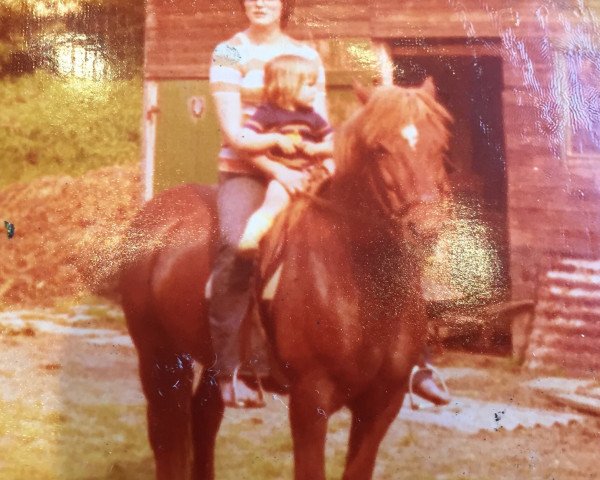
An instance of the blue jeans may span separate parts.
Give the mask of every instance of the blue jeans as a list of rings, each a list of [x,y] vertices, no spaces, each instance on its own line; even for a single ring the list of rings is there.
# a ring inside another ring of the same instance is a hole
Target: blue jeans
[[[240,362],[240,326],[247,314],[251,298],[251,279],[253,271],[253,261],[238,255],[237,248],[248,219],[262,205],[267,183],[263,178],[249,175],[222,173],[219,180],[217,204],[219,223],[219,247],[213,268],[212,289],[209,311],[209,322],[213,346],[216,358],[211,368],[219,376],[231,375]]]

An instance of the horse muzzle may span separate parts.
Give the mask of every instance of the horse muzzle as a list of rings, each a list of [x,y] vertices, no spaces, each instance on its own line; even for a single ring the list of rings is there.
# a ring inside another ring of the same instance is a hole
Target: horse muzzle
[[[426,202],[422,201],[414,204],[412,207],[406,210],[400,221],[405,238],[411,243],[420,245],[427,248],[433,246],[450,221],[451,217],[450,210],[447,204],[442,201],[436,201]]]

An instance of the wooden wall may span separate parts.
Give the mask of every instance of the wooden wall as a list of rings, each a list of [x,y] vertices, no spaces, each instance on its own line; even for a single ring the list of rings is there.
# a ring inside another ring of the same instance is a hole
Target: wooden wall
[[[507,7],[505,0],[302,0],[296,0],[296,8],[288,29],[290,34],[301,39],[370,38],[442,38],[469,39],[495,38],[513,34],[518,37],[535,35],[560,35],[571,25],[575,25],[587,16],[575,0],[550,1],[546,0],[517,0]],[[243,28],[246,22],[238,0],[148,0],[146,30],[146,77],[151,78],[206,78],[209,56],[215,44]]]
[[[438,50],[440,56],[457,44],[472,46],[475,56],[483,46],[487,54],[500,56],[503,61],[503,110],[506,154],[510,267],[514,298],[532,297],[535,293],[535,281],[540,269],[555,256],[599,256],[600,222],[600,157],[569,155],[567,150],[569,97],[563,84],[568,69],[563,58],[579,48],[594,49],[595,27],[589,7],[575,0],[518,0],[512,3],[501,0],[296,0],[297,6],[289,31],[295,37],[314,40],[324,54],[335,39],[354,38],[389,40],[412,38],[432,40],[425,48]],[[148,0],[146,51],[146,78],[156,80],[206,78],[210,53],[216,43],[244,27],[244,18],[237,0]]]
[[[514,297],[521,298],[534,295],[539,276],[544,275],[546,269],[560,258],[592,258],[600,256],[600,148],[595,155],[583,156],[569,152],[568,139],[570,132],[569,117],[575,107],[572,103],[566,78],[574,73],[569,66],[568,57],[580,47],[566,47],[560,38],[529,37],[511,40],[513,46],[504,50],[504,85],[503,103],[505,127],[507,166],[509,231],[511,251],[511,271]]]
[[[156,79],[190,79],[207,77],[210,55],[216,44],[244,26],[244,17],[238,2],[222,0],[148,0],[146,13],[145,64],[145,77]]]

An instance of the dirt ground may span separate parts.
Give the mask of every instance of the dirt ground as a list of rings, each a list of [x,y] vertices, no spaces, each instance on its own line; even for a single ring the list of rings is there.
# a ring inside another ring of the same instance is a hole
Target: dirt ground
[[[69,297],[88,293],[93,291],[105,293],[112,288],[111,277],[117,267],[115,255],[122,231],[141,204],[141,185],[138,165],[108,167],[91,171],[81,177],[59,176],[45,176],[27,183],[9,185],[0,191],[0,227],[4,229],[4,221],[12,223],[14,230],[14,238],[7,238],[7,231],[0,232],[0,250],[2,257],[0,264],[0,309],[20,305],[52,305],[57,297]]]
[[[145,434],[145,404],[138,380],[135,350],[129,344],[118,307],[98,303],[91,305],[68,305],[50,310],[0,311],[0,478],[7,480],[40,479],[150,479],[153,475],[152,457]],[[600,421],[596,417],[581,415],[580,420],[547,426],[521,427],[511,430],[500,427],[470,433],[405,419],[401,415],[394,423],[381,447],[375,479],[598,479],[596,458],[600,437]],[[227,411],[218,446],[218,479],[264,479],[291,478],[292,459],[285,397],[270,396],[267,409],[259,411]],[[482,405],[501,403],[508,412],[527,407],[559,417],[570,410],[554,404],[523,384],[536,376],[530,372],[520,372],[508,358],[446,352],[436,358],[454,397],[478,402]],[[339,478],[342,470],[349,415],[343,411],[331,418],[328,446],[328,473],[330,478]],[[450,420],[460,413],[451,406],[427,414]]]

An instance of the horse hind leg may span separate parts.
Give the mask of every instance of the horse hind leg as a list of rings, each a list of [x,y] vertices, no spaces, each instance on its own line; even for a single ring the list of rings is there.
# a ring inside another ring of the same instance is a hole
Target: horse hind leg
[[[157,480],[192,480],[193,452],[191,409],[193,374],[193,361],[188,355],[182,355],[160,348],[152,351],[139,351],[140,374],[144,393],[147,400],[147,416],[149,440],[154,454]]]
[[[224,413],[224,407],[218,385],[214,378],[214,374],[205,368],[202,373],[198,387],[192,399],[194,452],[194,480],[214,480],[214,454],[216,438]]]
[[[385,386],[381,388],[373,388],[360,398],[354,400],[350,406],[352,414],[352,422],[345,468],[343,480],[368,480],[372,478],[379,446],[390,426],[399,413],[405,395],[404,390],[399,390],[391,396]]]

